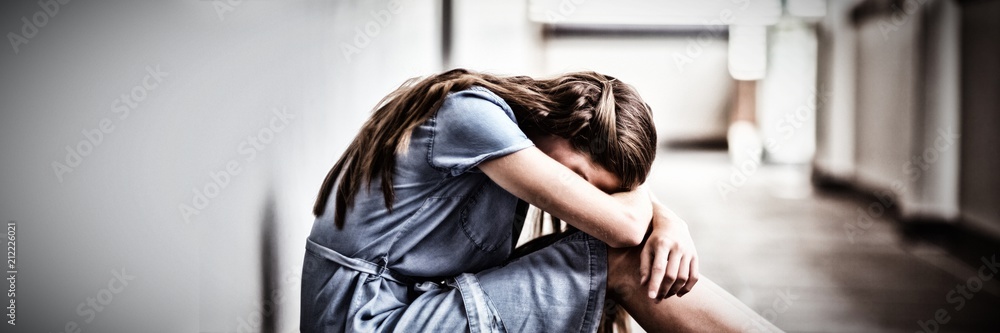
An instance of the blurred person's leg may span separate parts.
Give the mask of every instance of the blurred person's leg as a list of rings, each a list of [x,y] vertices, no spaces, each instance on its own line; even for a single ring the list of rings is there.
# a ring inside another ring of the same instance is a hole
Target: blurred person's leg
[[[727,134],[727,143],[731,160],[736,165],[749,161],[758,165],[761,161],[764,147],[757,121],[756,102],[756,95],[757,85],[756,81],[748,81],[736,80],[736,90],[733,100],[729,127]]]

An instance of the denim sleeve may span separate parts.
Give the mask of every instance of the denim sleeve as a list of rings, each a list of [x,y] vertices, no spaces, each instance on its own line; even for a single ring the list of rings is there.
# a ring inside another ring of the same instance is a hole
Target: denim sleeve
[[[432,120],[432,132],[428,156],[429,163],[436,169],[454,176],[470,171],[484,161],[510,154],[533,145],[518,126],[512,110],[501,98],[483,88],[476,88],[453,93],[446,98]]]

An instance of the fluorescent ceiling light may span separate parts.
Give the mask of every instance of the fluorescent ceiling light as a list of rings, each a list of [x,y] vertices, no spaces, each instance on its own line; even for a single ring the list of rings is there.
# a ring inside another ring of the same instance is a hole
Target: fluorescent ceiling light
[[[682,0],[660,1],[638,0],[529,0],[529,18],[533,21],[546,24],[641,25],[771,25],[777,23],[782,13],[782,4],[780,0]]]

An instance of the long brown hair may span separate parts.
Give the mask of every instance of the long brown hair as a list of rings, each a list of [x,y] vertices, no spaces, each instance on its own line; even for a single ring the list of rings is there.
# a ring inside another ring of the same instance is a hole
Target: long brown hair
[[[341,229],[345,222],[345,210],[353,204],[356,193],[379,177],[386,208],[392,209],[395,195],[392,183],[396,152],[406,151],[412,131],[438,110],[448,93],[467,89],[473,86],[480,86],[495,93],[511,106],[520,127],[526,131],[538,131],[569,139],[575,148],[590,155],[593,161],[619,177],[624,191],[630,189],[644,182],[655,156],[656,136],[649,107],[632,87],[612,77],[593,72],[575,72],[547,79],[535,79],[525,76],[498,76],[461,69],[456,69],[421,79],[410,79],[384,98],[376,107],[371,117],[327,175],[314,206],[314,215],[323,215],[328,200],[338,179],[335,201],[335,225]]]

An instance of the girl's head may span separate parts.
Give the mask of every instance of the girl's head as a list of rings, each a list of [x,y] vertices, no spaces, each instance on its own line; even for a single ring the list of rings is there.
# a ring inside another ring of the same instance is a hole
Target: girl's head
[[[593,72],[577,72],[542,80],[534,80],[533,86],[540,94],[546,105],[540,107],[524,101],[515,94],[509,97],[497,92],[514,110],[521,127],[543,151],[562,163],[580,173],[587,173],[569,164],[582,164],[576,155],[586,157],[599,173],[607,172],[617,179],[616,186],[597,186],[608,192],[631,189],[645,181],[655,155],[657,141],[650,108],[632,87],[612,77]],[[564,147],[571,147],[576,154],[569,154]],[[592,182],[596,182],[592,177],[587,177]]]
[[[315,215],[321,215],[336,180],[340,179],[336,194],[336,225],[343,227],[343,211],[351,204],[358,189],[380,176],[386,206],[391,209],[395,194],[391,186],[396,152],[407,148],[412,131],[435,112],[449,92],[464,90],[472,86],[481,86],[495,93],[511,106],[521,128],[546,153],[580,173],[571,163],[579,164],[580,158],[586,158],[603,174],[609,173],[617,179],[601,189],[608,191],[629,190],[644,182],[654,160],[657,141],[650,108],[632,87],[612,77],[593,72],[571,73],[547,79],[536,79],[524,76],[505,77],[456,69],[421,79],[411,79],[380,102],[373,114],[327,176],[314,209]]]

